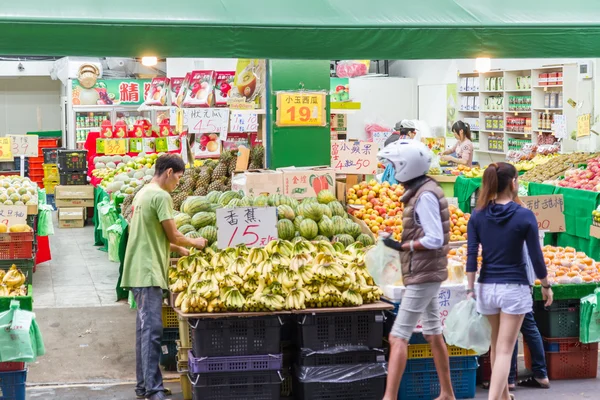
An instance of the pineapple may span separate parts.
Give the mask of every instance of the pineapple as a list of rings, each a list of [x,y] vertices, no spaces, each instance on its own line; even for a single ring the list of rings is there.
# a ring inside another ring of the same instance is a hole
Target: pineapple
[[[199,175],[197,180],[196,181],[195,189],[203,188],[207,188],[211,182],[212,170],[209,168],[207,168],[202,170],[202,171]]]
[[[181,205],[189,195],[189,193],[183,191],[173,195],[173,206],[175,210],[179,211],[181,206]]]
[[[224,182],[226,178],[225,177],[221,177],[217,179],[212,181],[208,187],[207,190],[208,192],[215,191],[225,191],[221,189],[224,187],[223,186],[223,182]]]
[[[194,191],[193,195],[196,196],[205,196],[208,194],[208,190],[207,187],[199,187]]]
[[[221,156],[218,164],[214,170],[212,174],[212,183],[219,179],[227,176],[228,173],[229,163],[231,159],[231,153],[227,152],[223,152]]]
[[[234,151],[231,152],[232,156],[228,166],[228,176],[231,177],[232,177],[234,172],[235,172],[237,164],[238,152],[234,150]]]
[[[250,164],[248,168],[251,169],[260,169],[264,168],[264,148],[261,144],[252,148],[250,154]]]

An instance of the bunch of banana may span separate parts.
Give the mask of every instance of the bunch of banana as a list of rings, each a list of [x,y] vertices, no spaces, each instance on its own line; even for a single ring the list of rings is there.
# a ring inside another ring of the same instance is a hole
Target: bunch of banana
[[[196,294],[189,294],[189,293],[185,295],[183,300],[181,304],[181,311],[184,313],[197,313],[206,312],[208,304],[206,300]]]
[[[295,272],[289,269],[280,271],[277,275],[277,279],[282,285],[285,290],[288,290],[295,287],[302,287],[299,283],[301,279],[299,275]]]
[[[284,292],[284,288],[282,284],[280,282],[276,281],[271,281],[266,287],[263,293],[266,294],[271,294],[282,295]]]
[[[26,276],[18,269],[14,263],[8,271],[7,271],[2,280],[2,283],[6,285],[10,288],[15,288],[20,286],[24,284],[26,280]]]
[[[240,288],[244,283],[244,281],[237,275],[228,273],[224,275],[222,280],[219,280],[219,287],[233,287]]]
[[[338,264],[334,263],[326,263],[322,264],[313,266],[313,271],[319,278],[324,279],[332,279],[337,280],[341,282],[341,280],[344,274],[344,268]]]
[[[278,254],[287,257],[292,257],[293,246],[290,242],[283,240],[278,239],[273,241],[269,242],[265,248],[265,251],[270,255]]]
[[[363,302],[367,304],[370,303],[378,302],[383,294],[383,292],[379,287],[375,286],[366,286],[362,285],[364,286],[360,286],[360,290],[362,298],[363,298]]]
[[[308,285],[313,279],[314,275],[313,270],[313,266],[309,264],[308,264],[299,268],[297,272],[300,277],[305,285]]]
[[[241,257],[245,258],[248,256],[250,249],[244,244],[240,244],[234,248],[234,253],[236,257]]]
[[[206,311],[210,313],[226,312],[227,310],[226,306],[225,306],[218,296],[208,303],[207,309]]]
[[[260,275],[257,264],[252,263],[244,271],[242,276],[245,281],[248,281],[252,279],[257,279]]]
[[[308,264],[312,264],[313,258],[310,254],[311,253],[299,253],[292,257],[289,262],[289,268],[294,271],[298,272],[299,269],[304,266]]]
[[[174,284],[178,277],[179,270],[178,272],[177,267],[169,267],[168,270],[168,282],[169,286]]]
[[[27,291],[27,286],[25,285],[21,285],[21,286],[17,288],[13,288],[13,290],[9,292],[9,295],[10,297],[15,296],[25,296],[28,294]]]
[[[188,290],[192,290],[202,297],[209,301],[219,296],[219,285],[213,280],[202,280],[197,282],[190,286]]]
[[[228,270],[230,273],[238,275],[243,277],[245,274],[245,272],[250,265],[250,263],[244,257],[240,256],[234,260],[234,262],[229,265]]]
[[[258,264],[256,268],[260,276],[267,277],[273,272],[273,265],[272,260],[268,259]]]
[[[215,269],[219,267],[231,265],[230,264],[235,260],[229,256],[225,251],[218,253],[211,257],[210,265]]]
[[[190,275],[187,271],[182,271],[178,272],[177,277],[175,281],[172,285],[169,286],[170,291],[176,293],[185,291],[188,287],[191,276]]]
[[[246,280],[240,288],[241,293],[246,296],[254,294],[257,290],[259,286],[259,282],[257,278],[255,277],[251,277],[250,279]]]
[[[303,288],[294,288],[289,291],[285,300],[285,305],[286,309],[290,310],[295,309],[305,309],[306,307],[305,303],[307,299],[311,298],[311,293],[307,290]]]
[[[251,248],[248,254],[248,262],[252,264],[258,264],[268,259],[269,258],[269,254],[262,248]]]
[[[221,299],[226,308],[230,311],[242,311],[246,300],[237,287],[226,287],[221,289]]]
[[[277,294],[263,294],[260,298],[259,302],[262,304],[262,307],[270,311],[282,311],[285,307],[285,299],[281,295]]]
[[[312,254],[316,253],[316,249],[315,245],[311,242],[309,241],[301,240],[297,242],[296,242],[293,247],[292,254],[295,256],[303,254]]]
[[[271,255],[270,259],[274,267],[285,266],[285,267],[289,266],[290,262],[290,258],[285,256],[278,253],[276,253]]]
[[[327,241],[318,241],[315,246],[316,250],[315,250],[318,255],[328,255],[332,256],[336,255],[337,251],[331,243]]]
[[[359,306],[363,304],[363,299],[361,295],[360,291],[355,288],[351,288],[342,293],[342,298],[347,306]]]

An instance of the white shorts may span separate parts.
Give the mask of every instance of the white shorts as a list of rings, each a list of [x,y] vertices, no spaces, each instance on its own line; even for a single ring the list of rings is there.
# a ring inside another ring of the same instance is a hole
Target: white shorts
[[[496,315],[501,312],[507,314],[517,315],[526,314],[532,311],[533,303],[532,291],[530,285],[514,284],[478,284],[476,288],[477,306],[477,311],[483,315]]]

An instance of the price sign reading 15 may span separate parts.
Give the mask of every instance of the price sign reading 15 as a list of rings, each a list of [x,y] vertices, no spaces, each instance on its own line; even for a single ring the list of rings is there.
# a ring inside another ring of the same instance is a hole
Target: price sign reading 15
[[[326,126],[326,121],[325,114],[326,94],[321,92],[282,92],[277,94],[277,109],[276,122],[277,126]]]
[[[276,207],[263,207],[259,208],[251,207],[238,207],[240,208],[217,209],[217,244],[220,249],[234,247],[240,244],[244,244],[249,247],[261,247],[266,246],[269,242],[278,238]]]

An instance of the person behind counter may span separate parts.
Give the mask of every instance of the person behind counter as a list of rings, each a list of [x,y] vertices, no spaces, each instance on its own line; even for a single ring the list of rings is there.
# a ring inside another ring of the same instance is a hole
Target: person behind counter
[[[452,127],[453,132],[457,141],[457,143],[451,148],[446,150],[440,159],[443,161],[453,162],[457,164],[461,164],[470,167],[472,166],[473,152],[473,144],[471,140],[471,134],[470,127],[468,124],[461,121],[456,121]]]
[[[403,120],[395,124],[394,133],[391,137],[395,135],[399,135],[399,139],[415,139],[418,130],[414,121],[410,120]],[[387,141],[386,144],[387,146]]]

